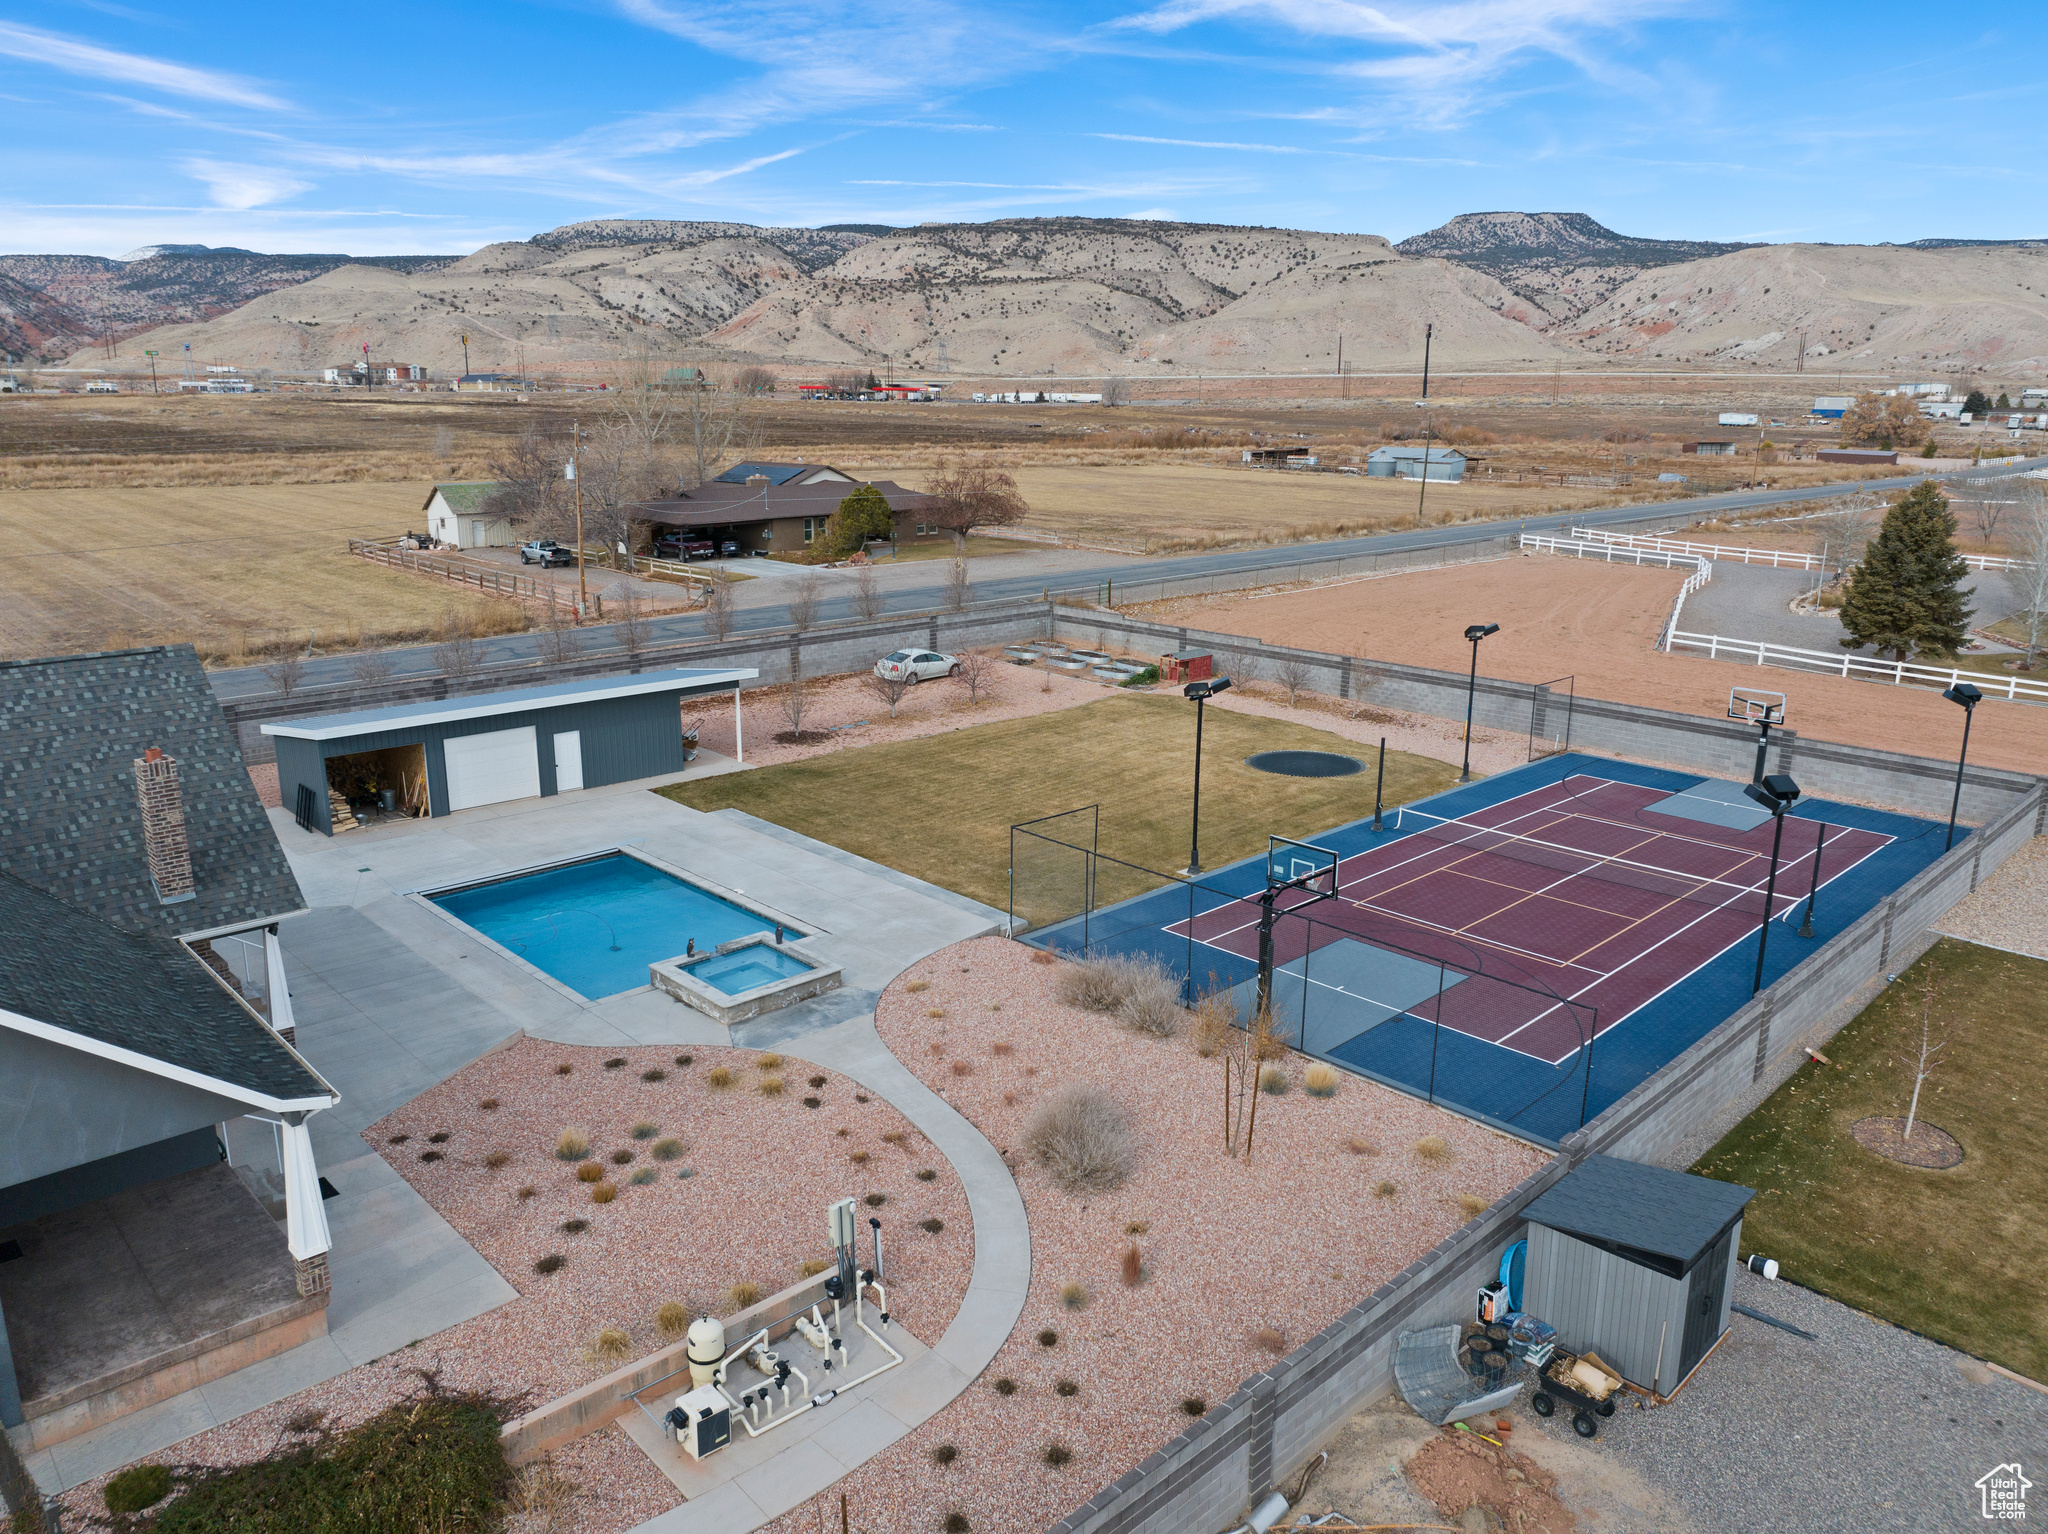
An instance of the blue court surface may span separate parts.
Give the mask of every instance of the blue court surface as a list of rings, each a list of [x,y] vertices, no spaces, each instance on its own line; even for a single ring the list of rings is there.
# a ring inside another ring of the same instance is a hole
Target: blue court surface
[[[1763,984],[1776,980],[1942,855],[1945,824],[1843,803],[1803,798],[1786,817],[1772,878],[1774,823],[1731,782],[1568,752],[1388,813],[1379,833],[1365,816],[1309,840],[1337,855],[1336,891],[1282,890],[1267,928],[1273,963],[1271,1006],[1277,1030],[1306,1052],[1547,1144],[1596,1115],[1733,1014],[1751,995],[1760,926],[1770,920]],[[1024,941],[1069,952],[1150,954],[1189,982],[1190,995],[1227,990],[1244,1018],[1255,1008],[1267,859],[1259,856],[1098,909],[1075,911],[1023,935]],[[1284,847],[1283,870],[1310,866],[1314,854]],[[1798,935],[1810,912],[1813,937]]]

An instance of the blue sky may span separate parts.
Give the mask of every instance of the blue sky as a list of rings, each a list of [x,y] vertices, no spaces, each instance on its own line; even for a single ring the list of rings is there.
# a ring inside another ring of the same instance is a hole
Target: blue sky
[[[1315,0],[1146,0],[1088,5],[960,0],[524,0],[271,6],[0,0],[0,250],[113,254],[158,241],[365,254],[460,251],[592,217],[656,217],[805,225],[1071,214],[1280,225],[1405,237],[1467,210],[1581,210],[1628,234],[1720,239],[1869,241],[2048,235],[2031,128],[2048,87],[2040,29],[2017,7],[1952,13],[1888,2],[1856,9],[1655,0],[1478,0],[1446,5]]]

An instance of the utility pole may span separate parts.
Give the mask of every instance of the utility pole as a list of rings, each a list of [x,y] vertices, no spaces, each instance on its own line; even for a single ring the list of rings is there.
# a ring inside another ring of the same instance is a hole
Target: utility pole
[[[1343,346],[1343,338],[1340,334],[1337,338],[1337,363],[1336,368],[1340,381],[1340,397],[1348,399],[1348,390],[1344,383]]]
[[[152,383],[152,395],[158,394],[156,366],[157,351],[153,349],[148,349],[145,354],[149,359]]]
[[[1427,483],[1429,478],[1431,431],[1427,398],[1433,323],[1425,326],[1425,355],[1422,379],[1422,405],[1425,410],[1425,444],[1420,476],[1418,499],[1418,528],[1425,525],[1424,516]]]
[[[575,486],[575,514],[579,592],[577,610],[579,622],[586,616],[587,588],[584,552],[584,530],[581,500],[581,484],[578,466],[580,459],[580,423],[572,419],[572,439],[571,478]]]
[[[468,333],[462,333],[460,339],[464,354],[463,374],[467,376],[470,372],[469,345],[469,337]]]
[[[1796,373],[1803,374],[1807,347],[1807,330],[1802,328],[1799,333],[1799,348],[1796,366]]]

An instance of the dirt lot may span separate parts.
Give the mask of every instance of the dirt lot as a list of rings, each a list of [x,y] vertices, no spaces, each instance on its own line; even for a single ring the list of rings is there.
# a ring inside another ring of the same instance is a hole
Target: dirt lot
[[[6,533],[10,556],[0,564],[0,656],[14,657],[189,640],[206,659],[239,664],[284,644],[303,645],[315,630],[322,648],[421,639],[451,611],[470,613],[485,633],[524,628],[527,618],[515,604],[487,600],[433,580],[373,565],[346,553],[348,537],[389,535],[422,526],[426,483],[359,485],[37,491],[0,495],[0,525]]]
[[[1144,612],[1209,631],[1253,636],[1266,641],[1465,672],[1472,658],[1462,630],[1471,621],[1498,622],[1502,631],[1484,642],[1479,665],[1488,676],[1533,683],[1573,675],[1577,694],[1713,717],[1723,717],[1731,685],[1761,686],[1786,693],[1790,725],[1806,737],[1921,755],[1949,753],[1960,739],[1959,711],[1932,691],[1661,653],[1653,648],[1684,572],[1531,556],[1247,598],[1193,599],[1148,605]],[[2048,709],[1993,699],[1971,733],[1972,762],[2033,773],[2048,759]]]

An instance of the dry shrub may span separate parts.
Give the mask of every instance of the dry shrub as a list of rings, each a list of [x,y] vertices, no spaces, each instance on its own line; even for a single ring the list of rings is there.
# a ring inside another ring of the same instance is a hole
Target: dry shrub
[[[1120,1276],[1125,1286],[1136,1287],[1145,1277],[1142,1255],[1134,1240],[1125,1249],[1120,1260]]]
[[[1263,1067],[1259,1073],[1258,1082],[1259,1090],[1270,1095],[1285,1095],[1290,1089],[1290,1082],[1286,1073],[1280,1066],[1270,1064]]]
[[[1440,1136],[1432,1134],[1421,1138],[1412,1146],[1413,1153],[1418,1160],[1431,1164],[1447,1163],[1453,1156],[1452,1147]]]
[[[903,1131],[890,1131],[883,1133],[880,1137],[883,1143],[900,1147],[907,1142],[907,1134]]]
[[[444,1153],[437,1150],[429,1150],[420,1154],[419,1160],[429,1163],[437,1162],[443,1159]]]
[[[1124,1232],[1127,1236],[1141,1236],[1149,1233],[1151,1222],[1143,1220],[1135,1220],[1125,1223]]]
[[[1179,1010],[1179,984],[1154,958],[1108,955],[1075,961],[1062,968],[1055,985],[1056,996],[1062,1003],[1093,1013],[1115,1015],[1133,1029],[1163,1038],[1178,1030]]]
[[[451,1133],[447,1131],[438,1131],[427,1136],[431,1144],[445,1144],[452,1138]]]
[[[857,1150],[849,1154],[849,1161],[856,1165],[865,1165],[870,1159],[870,1153],[865,1150]]]
[[[513,1159],[510,1153],[502,1149],[491,1151],[486,1157],[484,1164],[489,1168],[495,1170],[507,1165]]]
[[[1133,985],[1132,990],[1118,1009],[1117,1016],[1124,1026],[1136,1032],[1155,1038],[1170,1038],[1179,1032],[1183,1017],[1178,983],[1164,970],[1155,966]]]
[[[929,1019],[943,1019],[947,1014],[943,1008],[935,1007],[927,1008],[925,1015]]]
[[[991,1051],[994,1056],[1005,1057],[1012,1055],[1014,1051],[1013,1045],[1007,1042],[998,1041],[992,1044]]]
[[[780,1071],[785,1063],[779,1054],[767,1053],[760,1056],[755,1063],[762,1072],[773,1072]]]
[[[1063,1088],[1037,1112],[1024,1134],[1024,1143],[1046,1167],[1055,1182],[1067,1192],[1107,1191],[1123,1184],[1135,1170],[1136,1152],[1128,1122],[1121,1108],[1099,1088],[1075,1084]]]
[[[944,1229],[944,1222],[937,1217],[929,1217],[919,1222],[919,1225],[926,1233],[936,1235]]]
[[[615,1070],[623,1067],[628,1063],[625,1057],[613,1057],[603,1061],[603,1068],[607,1070]]]
[[[799,1266],[800,1275],[804,1278],[811,1278],[832,1269],[835,1265],[832,1261],[819,1258],[805,1259]]]
[[[566,1062],[558,1064],[555,1068],[555,1073],[560,1076],[566,1076],[572,1074],[574,1067],[570,1064]]]
[[[863,1202],[870,1208],[882,1207],[887,1201],[887,1195],[877,1192],[866,1194]]]
[[[1057,962],[1055,955],[1048,950],[1040,949],[1032,951],[1031,963],[1042,965],[1050,965]]]
[[[694,1055],[690,1053],[682,1053],[674,1057],[675,1065],[682,1068],[687,1068],[693,1063]]]
[[[520,1187],[517,1192],[517,1197],[523,1201],[536,1196],[537,1190],[536,1185],[528,1184]]]
[[[729,1310],[735,1311],[742,1310],[759,1303],[763,1297],[763,1291],[758,1284],[748,1280],[741,1280],[734,1283],[726,1292],[725,1299]]]
[[[905,989],[907,993],[914,994],[921,993],[929,988],[929,982],[924,980],[913,980],[906,984]]]
[[[764,1097],[775,1098],[782,1096],[785,1090],[784,1079],[778,1076],[769,1076],[762,1079],[757,1085],[756,1091]]]
[[[1079,1310],[1087,1304],[1089,1295],[1085,1286],[1077,1282],[1070,1282],[1059,1289],[1059,1298],[1064,1307],[1071,1310]]]
[[[814,1089],[822,1089],[827,1083],[827,1077],[821,1073],[808,1078],[808,1085]]]
[[[1040,1346],[1048,1348],[1055,1347],[1059,1340],[1057,1331],[1048,1327],[1039,1331],[1036,1335],[1036,1339]]]
[[[998,1395],[1005,1397],[1013,1396],[1019,1388],[1014,1380],[1006,1376],[997,1378],[993,1383],[992,1387]]]
[[[1055,1382],[1055,1394],[1063,1398],[1070,1398],[1079,1394],[1079,1383],[1069,1378],[1061,1378]]]
[[[616,1186],[608,1182],[600,1182],[592,1185],[590,1195],[592,1202],[599,1204],[608,1204],[616,1198],[617,1192]]]
[[[610,1153],[609,1159],[613,1164],[621,1166],[628,1165],[634,1160],[635,1154],[631,1148],[621,1147]]]
[[[668,1072],[659,1068],[651,1068],[642,1072],[640,1078],[644,1083],[658,1083],[667,1079]]]
[[[499,1105],[499,1098],[489,1097],[480,1100],[477,1105],[480,1110],[487,1111],[495,1110]]]
[[[655,1181],[659,1175],[657,1169],[650,1167],[643,1167],[636,1170],[629,1179],[630,1184],[636,1186],[644,1186]]]
[[[605,1327],[599,1331],[591,1346],[591,1352],[598,1359],[623,1360],[631,1355],[632,1345],[630,1336],[625,1330],[615,1327]]]
[[[651,1153],[655,1160],[663,1162],[678,1160],[688,1148],[683,1140],[671,1137],[657,1140],[651,1149]]]
[[[915,1174],[920,1181],[930,1182],[936,1179],[938,1175],[935,1169],[925,1168],[920,1170]]]
[[[1341,1079],[1338,1071],[1325,1062],[1317,1061],[1311,1063],[1305,1070],[1303,1080],[1304,1090],[1313,1097],[1328,1098],[1336,1095]]]
[[[1236,1012],[1228,989],[1214,988],[1200,998],[1195,1007],[1194,1043],[1198,1054],[1204,1058],[1211,1058],[1223,1050],[1236,1023]]]
[[[972,1075],[974,1068],[971,1062],[963,1059],[952,1061],[950,1068],[952,1074],[956,1077],[966,1077]]]
[[[1460,1194],[1456,1201],[1459,1207],[1468,1219],[1475,1219],[1490,1207],[1488,1199],[1472,1194]]]
[[[1276,1355],[1283,1354],[1288,1350],[1284,1335],[1279,1329],[1268,1326],[1258,1330],[1253,1339],[1258,1347]]]
[[[1196,1396],[1192,1396],[1183,1399],[1181,1403],[1181,1410],[1187,1416],[1197,1418],[1204,1416],[1209,1408],[1206,1399]]]
[[[1394,1198],[1398,1192],[1396,1184],[1388,1180],[1381,1180],[1375,1184],[1373,1191],[1375,1196],[1381,1198]]]
[[[690,1310],[680,1302],[670,1301],[661,1305],[656,1314],[657,1325],[664,1339],[672,1340],[685,1334],[691,1322]]]
[[[578,1168],[577,1175],[578,1180],[585,1183],[595,1183],[601,1181],[605,1175],[601,1166],[593,1162],[585,1164]]]
[[[560,1270],[566,1263],[566,1257],[558,1253],[548,1253],[534,1262],[533,1270],[536,1274],[548,1275]]]
[[[728,1089],[734,1084],[735,1078],[733,1072],[725,1066],[718,1066],[709,1071],[705,1077],[706,1085],[715,1090],[722,1091]]]
[[[554,1153],[560,1159],[567,1161],[581,1161],[590,1154],[590,1141],[587,1131],[566,1127],[558,1136]]]
[[[1049,1466],[1059,1468],[1071,1461],[1073,1455],[1069,1449],[1059,1443],[1049,1443],[1042,1452],[1043,1461]]]
[[[589,1222],[581,1218],[570,1218],[562,1222],[558,1228],[565,1233],[572,1234],[578,1234],[589,1228]]]
[[[1378,1154],[1378,1147],[1360,1137],[1354,1136],[1347,1141],[1346,1149],[1352,1154],[1356,1155],[1369,1156]]]
[[[958,1449],[953,1444],[941,1444],[934,1447],[930,1452],[930,1458],[935,1465],[943,1466],[951,1464],[958,1456]]]

